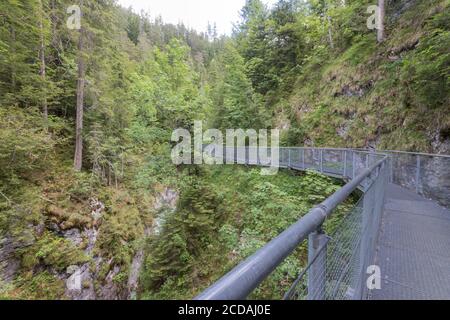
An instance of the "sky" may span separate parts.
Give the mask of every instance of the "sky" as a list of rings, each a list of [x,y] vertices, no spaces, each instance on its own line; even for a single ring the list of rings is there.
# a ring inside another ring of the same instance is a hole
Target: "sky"
[[[152,19],[160,15],[165,22],[176,24],[182,22],[187,26],[201,32],[207,30],[208,21],[212,24],[217,23],[218,34],[225,34],[230,35],[232,31],[232,26],[239,18],[239,11],[245,5],[245,0],[118,0],[119,4],[127,8],[131,6],[135,12],[139,12],[143,10],[149,13]],[[270,6],[278,0],[262,0]]]

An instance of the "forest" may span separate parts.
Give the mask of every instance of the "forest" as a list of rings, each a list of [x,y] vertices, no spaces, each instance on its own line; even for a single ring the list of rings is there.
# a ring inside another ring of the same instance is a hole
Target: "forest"
[[[385,0],[382,32],[367,27],[373,13],[366,9],[378,0],[280,0],[271,8],[259,0],[246,0],[231,36],[220,35],[212,24],[203,33],[179,24],[168,24],[161,18],[120,6],[115,0],[1,0],[0,13],[0,299],[191,299],[338,189],[342,182],[310,172],[303,174],[284,171],[273,177],[261,177],[257,170],[243,167],[171,164],[172,132],[178,128],[193,129],[194,121],[201,120],[206,128],[281,129],[281,146],[341,147],[440,153],[450,153],[450,0]],[[308,257],[301,248],[255,291],[253,298],[276,299],[282,296]],[[80,8],[81,25],[74,28],[69,21],[77,11],[67,9],[75,4]],[[326,226],[333,230],[351,198]]]

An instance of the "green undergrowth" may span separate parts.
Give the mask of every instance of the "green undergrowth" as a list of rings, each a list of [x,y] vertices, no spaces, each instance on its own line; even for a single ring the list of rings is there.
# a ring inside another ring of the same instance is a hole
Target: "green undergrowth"
[[[65,122],[57,118],[51,119],[47,130],[44,129],[42,117],[36,109],[24,110],[12,107],[7,110],[0,108],[0,136],[2,140],[0,147],[0,239],[7,239],[13,242],[15,249],[11,258],[20,263],[16,275],[11,282],[4,283],[1,278],[0,298],[5,299],[65,299],[65,284],[61,277],[69,266],[79,266],[89,263],[93,269],[92,259],[97,256],[103,257],[96,284],[101,285],[112,268],[119,265],[121,272],[114,280],[122,288],[126,288],[129,270],[134,255],[141,246],[145,228],[152,225],[156,181],[171,184],[167,181],[174,178],[173,174],[165,180],[161,177],[167,172],[161,169],[160,175],[152,174],[154,180],[150,181],[152,189],[134,185],[135,175],[141,175],[144,169],[151,168],[142,157],[132,159],[141,165],[126,171],[122,180],[118,185],[107,185],[95,174],[85,172],[77,173],[73,171],[69,140],[71,133],[67,128]],[[62,235],[65,231],[76,229],[80,232],[94,228],[98,230],[98,237],[93,251],[89,255],[85,251],[88,245],[88,238],[83,236],[80,244],[76,245]],[[90,203],[93,199],[101,201],[105,208],[100,219],[96,220],[92,217]],[[152,165],[161,167],[160,162],[153,161]]]
[[[354,37],[350,45],[334,52],[320,60],[316,59],[310,61],[298,78],[288,102],[289,108],[282,104],[277,107],[290,118],[291,128],[284,138],[286,145],[301,144],[305,141],[312,141],[316,146],[363,147],[370,145],[382,149],[394,149],[412,151],[433,152],[432,140],[441,139],[441,143],[447,138],[450,125],[449,109],[450,101],[450,85],[448,76],[450,72],[450,31],[449,24],[450,18],[449,1],[434,0],[430,1],[417,1],[408,9],[399,16],[395,16],[398,4],[389,5],[386,42],[378,45],[375,40],[375,34],[367,32]]]
[[[260,170],[233,166],[222,166],[218,167],[199,167],[196,177],[192,176],[182,188],[177,210],[166,218],[162,233],[149,240],[147,247],[148,254],[142,276],[142,291],[141,296],[145,299],[191,299],[244,259],[252,254],[298,220],[314,206],[336,191],[340,186],[340,182],[311,172],[305,174],[283,171],[274,176],[261,176]],[[251,298],[266,299],[279,299],[305,265],[307,258],[306,247],[303,243],[255,292]],[[349,199],[326,224],[327,231],[331,232],[343,215],[352,205],[354,199]]]

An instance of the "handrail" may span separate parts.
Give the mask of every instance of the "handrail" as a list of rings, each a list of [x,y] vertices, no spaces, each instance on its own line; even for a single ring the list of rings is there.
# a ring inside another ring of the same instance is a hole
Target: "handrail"
[[[431,157],[446,158],[450,158],[450,155],[442,154],[438,154],[420,153],[409,152],[403,151],[398,151],[386,150],[382,152],[388,153],[401,154],[402,154],[418,156]]]
[[[280,147],[280,149],[295,149],[316,150],[339,151],[357,151],[361,153],[378,154],[384,154],[388,153],[403,154],[419,156],[432,157],[450,158],[450,155],[444,154],[434,154],[428,153],[412,152],[392,150],[376,150],[356,148],[338,148],[326,147],[322,148],[314,147]]]
[[[311,210],[296,223],[286,230],[231,271],[205,291],[195,298],[195,300],[243,300],[286,259],[298,246],[302,242],[313,232],[317,230],[340,204],[348,198],[361,184],[366,178],[370,177],[372,173],[385,164],[388,158],[387,154],[381,154],[383,158],[367,168],[359,175],[319,205]]]
[[[373,152],[367,149],[357,149],[343,148],[339,148],[323,147],[325,148],[319,147],[278,147],[281,149],[285,149],[304,150],[314,150],[333,151],[356,151],[367,154],[367,153],[374,154],[372,153],[379,154],[378,152]]]

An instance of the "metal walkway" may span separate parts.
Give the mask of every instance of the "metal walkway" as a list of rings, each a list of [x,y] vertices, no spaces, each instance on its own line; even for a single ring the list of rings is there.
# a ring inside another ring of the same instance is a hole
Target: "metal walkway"
[[[374,290],[371,295],[372,300],[417,300],[432,299],[445,300],[450,299],[450,210],[444,208],[439,205],[397,185],[389,184],[387,188],[387,195],[375,262],[380,266],[383,280],[381,290]]]
[[[450,207],[450,156],[389,151],[375,152],[364,150],[317,148],[301,148],[259,149],[244,147],[232,148],[217,146],[206,154],[221,162],[267,167],[266,157],[279,153],[279,161],[276,166],[301,171],[311,170],[348,181],[346,185],[305,215],[301,219],[231,271],[196,298],[200,300],[235,300],[244,299],[286,259],[301,243],[308,242],[308,263],[298,276],[283,299],[332,300],[359,300],[363,299],[384,300],[420,300],[429,299],[450,300],[450,210],[437,203]],[[333,234],[326,235],[323,226],[339,205],[355,192],[362,194],[359,201],[349,210]],[[381,289],[369,287],[370,273],[374,266],[381,270]]]

